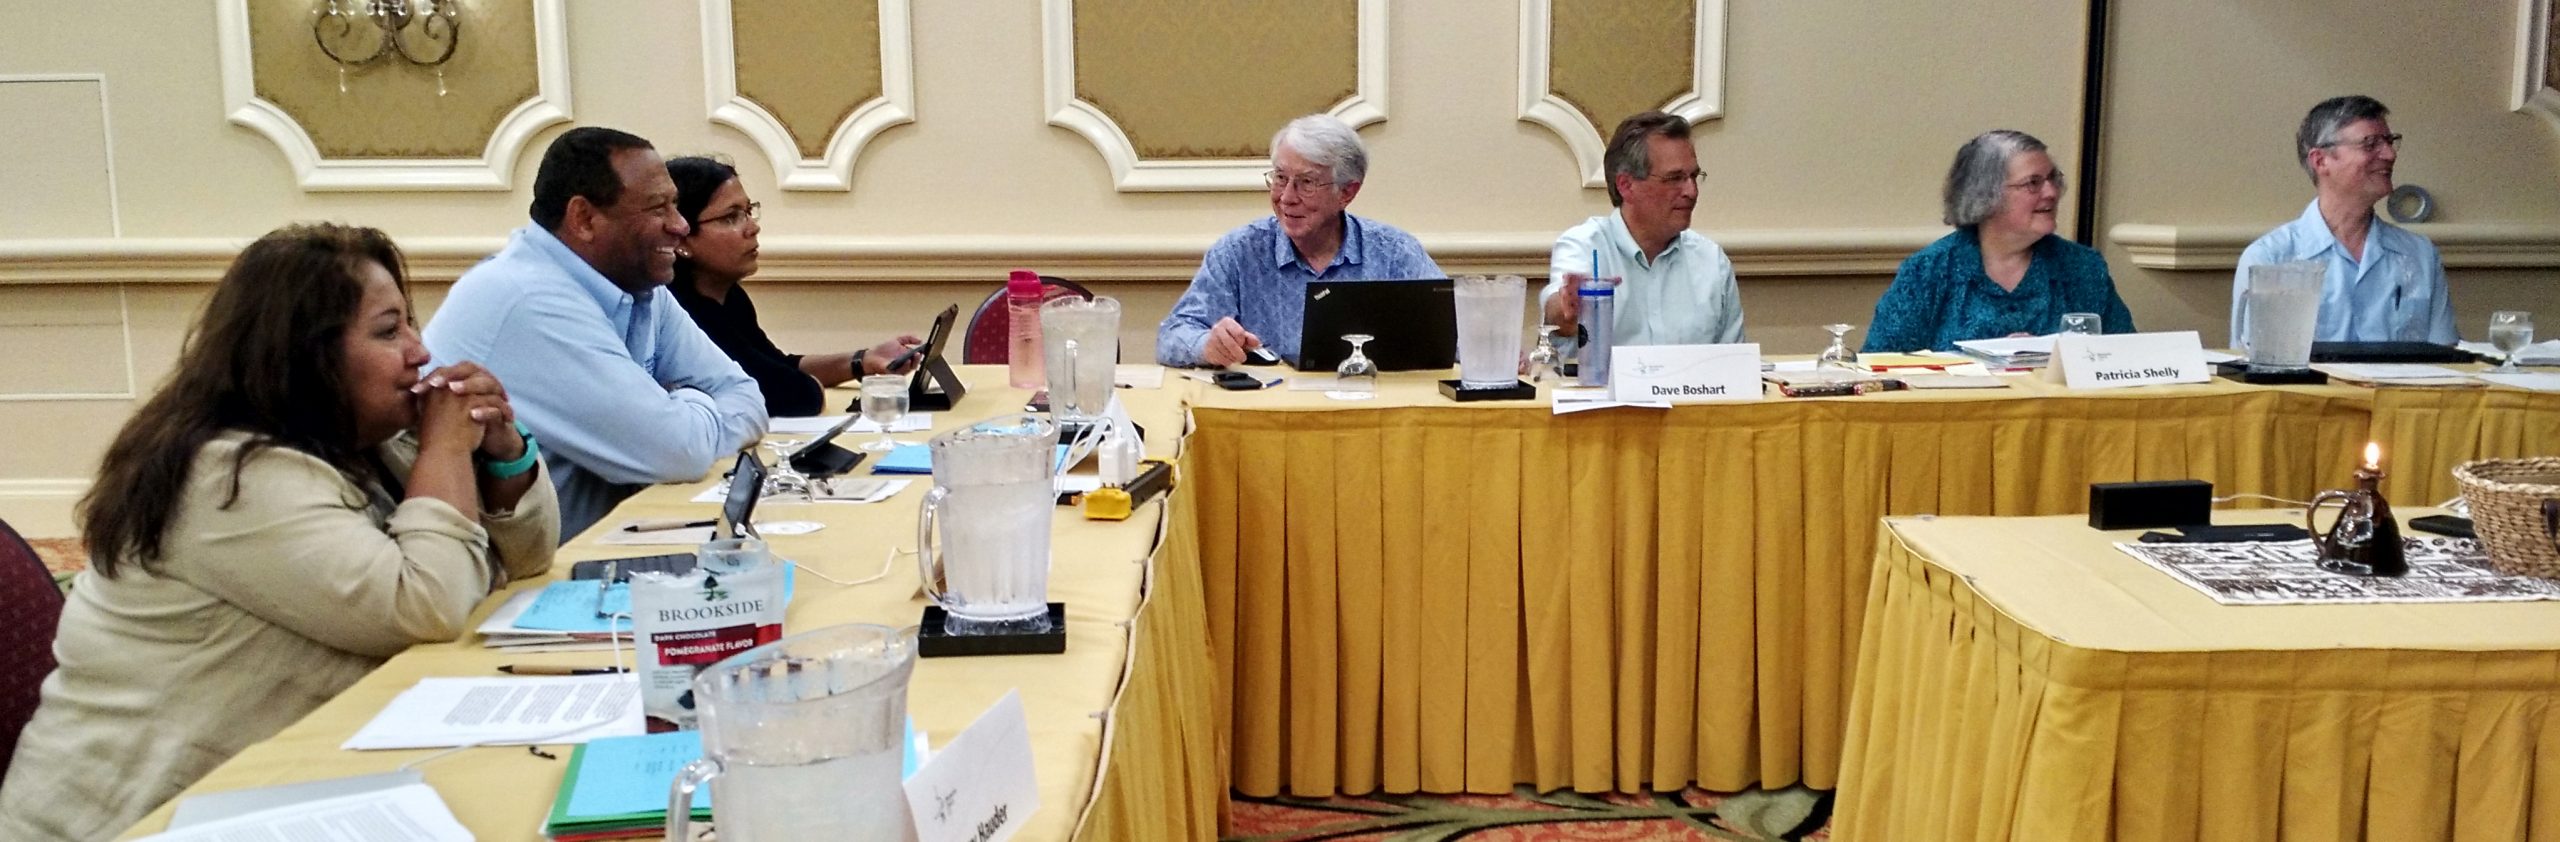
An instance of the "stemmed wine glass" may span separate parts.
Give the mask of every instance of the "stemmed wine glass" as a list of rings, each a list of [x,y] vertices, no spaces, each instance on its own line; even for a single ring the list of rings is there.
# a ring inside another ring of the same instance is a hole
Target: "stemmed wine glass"
[[[1538,326],[1538,338],[1528,358],[1530,373],[1533,382],[1542,383],[1552,376],[1559,376],[1560,355],[1553,343],[1553,334],[1557,329],[1556,325],[1543,324]]]
[[[1850,379],[1863,378],[1868,372],[1859,365],[1857,355],[1846,347],[1845,336],[1855,326],[1845,323],[1836,323],[1822,326],[1831,334],[1830,344],[1816,358],[1816,370],[1826,379]]]
[[[2492,370],[2497,373],[2517,373],[2521,371],[2516,360],[2520,350],[2531,344],[2533,337],[2533,326],[2530,311],[2497,311],[2491,316],[2489,332],[2490,342],[2505,356],[2501,364]]]
[[[766,477],[760,493],[767,500],[797,495],[804,502],[813,502],[812,481],[792,465],[791,458],[806,443],[795,441],[767,439],[761,444],[775,455],[770,459],[771,471]]]
[[[2060,332],[2068,334],[2098,335],[2103,332],[2101,315],[2097,313],[2083,312],[2064,313],[2061,318]]]
[[[1336,368],[1337,382],[1332,396],[1348,400],[1364,399],[1374,395],[1378,371],[1374,363],[1364,355],[1363,346],[1375,337],[1367,334],[1347,334],[1340,337],[1351,345],[1351,354]]]
[[[907,412],[909,405],[908,378],[904,375],[885,374],[865,376],[861,381],[861,413],[864,419],[878,425],[881,434],[878,440],[860,445],[862,450],[870,452],[884,452],[893,450],[901,444],[892,435],[891,429],[895,422]]]

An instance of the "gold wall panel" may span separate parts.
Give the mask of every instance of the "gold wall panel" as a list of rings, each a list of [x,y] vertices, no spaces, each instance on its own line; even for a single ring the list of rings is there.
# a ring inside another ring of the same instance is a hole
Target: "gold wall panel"
[[[1267,155],[1269,137],[1290,118],[1326,110],[1356,93],[1358,69],[1358,0],[1296,0],[1250,3],[1231,0],[1079,0],[1073,5],[1076,96],[1111,116],[1143,159],[1261,158]]]
[[[822,159],[838,126],[860,105],[882,95],[879,5],[849,0],[739,0],[732,7],[737,92],[766,110],[787,129],[802,158]]]
[[[445,95],[439,95],[436,70],[410,65],[395,53],[365,67],[346,70],[341,93],[339,66],[319,50],[312,32],[316,0],[248,0],[256,95],[292,115],[324,158],[479,158],[507,113],[539,93],[532,7],[526,0],[473,0],[462,7],[461,45],[443,68]]]
[[[1635,113],[1662,108],[1694,87],[1696,8],[1695,0],[1613,0],[1605,2],[1554,2],[1550,28],[1549,91],[1581,111],[1605,141],[1619,122]]]

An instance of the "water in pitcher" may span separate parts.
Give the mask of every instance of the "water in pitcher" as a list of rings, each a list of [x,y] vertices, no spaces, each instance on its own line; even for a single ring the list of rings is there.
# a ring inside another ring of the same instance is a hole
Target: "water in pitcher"
[[[1481,277],[1470,276],[1457,279],[1454,284],[1456,319],[1460,343],[1459,354],[1461,386],[1469,388],[1499,388],[1516,384],[1525,308],[1525,280],[1518,276]]]
[[[894,748],[885,759],[868,755],[835,758],[797,766],[768,766],[734,762],[711,784],[715,806],[713,822],[723,842],[765,842],[769,840],[903,840],[909,821],[899,774],[902,764]]]
[[[2252,369],[2277,371],[2307,369],[2317,326],[2317,317],[2324,267],[2317,262],[2299,261],[2250,267],[2245,299],[2247,317],[2245,342],[2248,363]]]
[[[945,569],[945,609],[961,620],[997,622],[1037,617],[1045,614],[1049,560],[1048,526],[1057,499],[1052,483],[1041,481],[951,488],[946,504],[952,511],[942,522],[943,552],[948,559]]]

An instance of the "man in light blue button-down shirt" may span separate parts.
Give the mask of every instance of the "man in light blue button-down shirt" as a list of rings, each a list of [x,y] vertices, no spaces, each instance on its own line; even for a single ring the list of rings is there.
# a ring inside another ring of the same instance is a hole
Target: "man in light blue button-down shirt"
[[[1602,276],[1620,279],[1614,293],[1613,342],[1618,345],[1726,344],[1744,342],[1743,313],[1732,263],[1719,245],[1690,227],[1702,175],[1687,120],[1664,112],[1645,112],[1621,121],[1603,158],[1614,212],[1590,218],[1560,234],[1551,254],[1550,280],[1541,292],[1542,323],[1558,326],[1558,350],[1572,349],[1579,312],[1578,284],[1596,268]]]
[[[2457,341],[2447,281],[2436,248],[2423,237],[2376,218],[2374,206],[2391,193],[2400,135],[2390,133],[2387,107],[2366,96],[2344,96],[2321,102],[2307,114],[2297,134],[2297,154],[2318,193],[2300,217],[2257,239],[2243,252],[2235,275],[2230,338],[2235,346],[2246,336],[2246,294],[2250,267],[2290,261],[2318,261],[2325,266],[2315,334],[2316,341],[2420,341],[2451,345]]]
[[[1208,250],[1194,280],[1159,326],[1157,362],[1173,366],[1230,366],[1246,360],[1248,351],[1261,347],[1291,364],[1298,359],[1306,285],[1314,280],[1387,280],[1440,278],[1441,271],[1412,236],[1385,223],[1348,214],[1345,209],[1360,191],[1366,170],[1366,151],[1356,133],[1339,119],[1321,114],[1294,119],[1271,140],[1273,170],[1266,175],[1274,214],[1227,233]]]
[[[645,484],[694,480],[763,434],[768,417],[757,384],[695,325],[664,287],[672,278],[676,244],[689,230],[674,205],[677,191],[660,157],[645,139],[593,126],[567,132],[547,150],[536,180],[531,224],[515,231],[501,252],[461,275],[423,334],[436,366],[472,359],[502,381],[519,420],[535,433],[558,490],[563,540],[571,539]]]

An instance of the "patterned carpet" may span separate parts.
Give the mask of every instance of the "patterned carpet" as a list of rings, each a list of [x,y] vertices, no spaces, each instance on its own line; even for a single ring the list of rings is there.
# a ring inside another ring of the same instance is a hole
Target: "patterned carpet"
[[[26,540],[46,566],[55,576],[57,582],[67,581],[69,577],[86,567],[88,556],[80,538],[30,538]]]
[[[1230,803],[1230,834],[1224,842],[1352,842],[1433,842],[1462,839],[1473,842],[1609,842],[1619,840],[1695,840],[1699,842],[1761,842],[1765,840],[1826,840],[1830,795],[1801,788],[1722,794],[1691,788],[1677,793],[1618,794],[1536,793],[1524,787],[1509,795],[1427,795],[1308,798],[1233,796]]]

